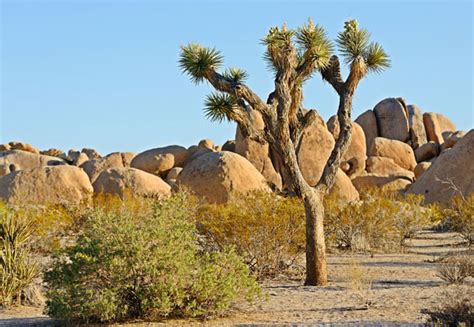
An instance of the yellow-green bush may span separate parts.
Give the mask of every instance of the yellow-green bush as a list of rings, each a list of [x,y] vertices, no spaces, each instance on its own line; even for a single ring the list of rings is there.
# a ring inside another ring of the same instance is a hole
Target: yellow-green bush
[[[305,241],[305,214],[302,202],[296,198],[283,198],[272,193],[262,192],[258,192],[247,195],[241,195],[229,204],[208,204],[202,205],[198,208],[197,219],[199,230],[206,236],[207,244],[221,249],[227,246],[235,246],[238,253],[244,257],[247,264],[259,279],[270,277],[287,272],[291,268],[295,268],[295,262],[304,251]]]
[[[27,248],[27,243],[34,231],[34,225],[32,221],[28,221],[17,212],[1,203],[0,204],[0,306],[9,306],[13,304],[21,304],[26,298],[25,292],[33,285],[34,279],[38,276],[39,272],[38,266],[31,260],[30,254]]]
[[[421,205],[423,197],[414,195],[402,195],[370,189],[361,193],[361,200],[349,203],[341,203],[335,196],[328,196],[325,200],[325,229],[328,242],[330,246],[354,250],[373,251],[389,251],[398,250],[403,246],[406,239],[411,237],[422,228],[430,224],[432,215],[431,209]]]
[[[205,317],[219,314],[228,309],[234,299],[241,296],[251,300],[261,292],[258,285],[241,259],[233,250],[226,248],[221,251],[204,252],[198,245],[198,235],[195,225],[194,208],[186,195],[180,194],[161,201],[135,200],[125,201],[105,200],[83,214],[84,218],[80,223],[80,230],[75,243],[59,250],[45,278],[48,287],[47,298],[47,314],[62,319],[89,322],[101,322],[124,321],[136,319],[160,319],[166,317]]]
[[[465,198],[460,197],[456,197],[451,201],[450,206],[446,209],[445,213],[449,220],[448,224],[451,230],[460,233],[471,245],[474,241],[474,193]]]

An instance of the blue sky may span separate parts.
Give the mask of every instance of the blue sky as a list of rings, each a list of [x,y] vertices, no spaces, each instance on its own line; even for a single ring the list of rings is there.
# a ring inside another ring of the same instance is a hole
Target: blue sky
[[[362,2],[232,1],[94,1],[90,0],[42,1],[1,0],[1,89],[0,142],[18,140],[30,143],[42,149],[54,147],[63,149],[93,147],[105,154],[114,151],[140,151],[148,148],[172,144],[191,145],[204,138],[212,138],[217,144],[234,138],[235,125],[227,123],[219,124],[206,121],[202,112],[204,96],[212,90],[207,84],[195,86],[180,71],[177,64],[180,44],[197,42],[220,49],[224,55],[226,66],[245,68],[250,76],[248,84],[264,98],[273,89],[272,79],[262,60],[263,48],[259,41],[270,27],[286,22],[289,27],[295,27],[305,22],[309,16],[324,27],[333,40],[347,19],[356,18],[361,26],[371,30],[373,40],[380,42],[391,56],[392,68],[379,75],[369,75],[360,85],[355,95],[353,117],[368,109],[384,98],[402,96],[411,104],[416,104],[424,110],[444,113],[452,119],[460,129],[472,129],[474,120],[472,87],[473,59],[473,6],[471,1],[421,2],[397,1]],[[326,119],[336,112],[338,99],[333,90],[317,75],[305,87],[305,108],[317,108]]]

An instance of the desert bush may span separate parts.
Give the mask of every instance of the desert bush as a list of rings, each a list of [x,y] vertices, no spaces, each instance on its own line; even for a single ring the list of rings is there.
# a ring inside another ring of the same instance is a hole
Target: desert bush
[[[474,326],[474,290],[470,287],[456,287],[442,293],[440,303],[437,307],[426,312],[430,316],[429,321],[431,324],[443,326]]]
[[[250,268],[259,279],[275,277],[280,274],[286,274],[298,267],[296,261],[304,251],[305,237],[305,214],[302,202],[296,198],[287,198],[265,192],[257,192],[236,197],[230,204],[206,204],[199,207],[197,216],[198,228],[206,237],[207,245],[220,249],[230,246],[235,246],[237,252],[244,257],[246,262]]]
[[[398,250],[403,247],[405,240],[412,237],[418,231],[430,223],[432,215],[430,208],[421,207],[422,197],[413,195],[402,196],[395,193],[383,192],[379,190],[369,189],[361,193],[360,201],[345,203],[341,202],[334,196],[326,197],[325,204],[326,214],[325,218],[326,234],[329,244],[335,247],[352,250],[375,251],[389,251]]]
[[[161,201],[141,203],[128,209],[126,204],[119,201],[114,209],[108,201],[106,210],[101,204],[90,210],[83,222],[75,244],[62,248],[55,256],[50,269],[44,274],[47,285],[47,314],[61,319],[91,322],[101,322],[124,321],[134,319],[159,319],[172,316],[195,317],[206,317],[224,312],[238,296],[244,296],[251,301],[260,291],[257,283],[250,275],[248,268],[234,251],[226,248],[218,252],[202,252],[198,245],[194,217],[194,208],[190,207],[187,196],[182,194]]]
[[[37,264],[31,260],[29,252],[27,248],[27,243],[34,232],[34,223],[25,219],[14,210],[0,203],[0,305],[5,307],[14,304],[21,304],[24,300],[28,300],[27,291],[33,286],[35,278],[39,275],[39,271]]]
[[[453,198],[449,206],[445,212],[450,230],[457,232],[470,244],[474,243],[474,193],[465,198],[461,197],[457,197]]]
[[[364,269],[358,261],[352,259],[349,263],[349,265],[346,271],[346,279],[349,284],[349,288],[351,292],[355,295],[358,301],[362,304],[364,309],[368,309],[372,303],[371,296],[372,298],[372,284],[374,279],[373,275],[369,273],[366,269]]]
[[[449,255],[441,259],[441,263],[439,267],[438,266],[437,276],[443,280],[450,284],[462,284],[466,279],[470,277],[474,277],[474,259],[471,255],[467,254],[460,254],[456,255]]]

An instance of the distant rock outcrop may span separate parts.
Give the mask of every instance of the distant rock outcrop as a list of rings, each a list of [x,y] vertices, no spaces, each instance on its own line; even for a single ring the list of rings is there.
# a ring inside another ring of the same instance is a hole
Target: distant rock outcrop
[[[146,171],[147,172],[158,175],[161,173],[166,172],[174,167],[183,165],[188,158],[189,154],[187,149],[181,146],[175,145],[158,148],[145,151],[135,156],[131,163],[131,167]]]

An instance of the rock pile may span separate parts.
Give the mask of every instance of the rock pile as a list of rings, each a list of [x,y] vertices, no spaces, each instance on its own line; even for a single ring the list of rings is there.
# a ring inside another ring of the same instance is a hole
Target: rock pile
[[[258,190],[281,190],[284,186],[279,167],[268,144],[262,144],[249,139],[237,128],[235,140],[230,140],[221,146],[208,139],[201,140],[198,144],[187,148],[175,145],[151,149],[137,154],[128,152],[116,152],[103,156],[93,149],[87,148],[65,152],[55,149],[41,151],[26,143],[14,142],[0,145],[0,199],[11,202],[56,203],[78,203],[86,200],[94,193],[111,193],[123,197],[129,192],[142,195],[167,196],[173,191],[186,189],[212,202],[223,203],[231,200],[234,194]],[[371,110],[367,110],[352,122],[352,137],[347,151],[343,156],[335,184],[330,191],[338,194],[343,200],[350,201],[357,200],[361,191],[366,187],[376,187],[424,195],[427,202],[447,202],[452,196],[461,193],[465,196],[474,191],[474,129],[468,132],[458,131],[453,123],[445,116],[435,113],[424,113],[415,105],[407,105],[402,98],[389,98],[381,101]],[[297,154],[303,176],[312,186],[318,182],[339,134],[339,126],[335,115],[326,122],[319,115],[303,133]],[[266,128],[261,116],[254,110],[251,114],[255,130]]]

